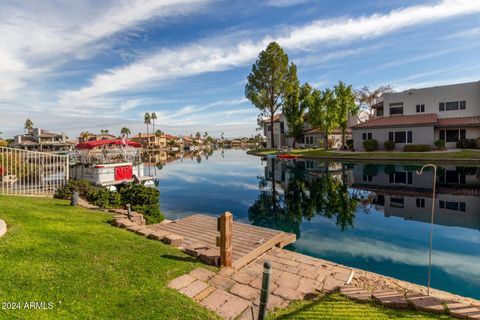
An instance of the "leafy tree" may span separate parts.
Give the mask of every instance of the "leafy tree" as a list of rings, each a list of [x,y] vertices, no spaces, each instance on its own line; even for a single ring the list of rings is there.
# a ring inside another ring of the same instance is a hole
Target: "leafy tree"
[[[348,127],[348,121],[349,115],[355,115],[358,113],[359,109],[355,102],[356,98],[351,85],[346,85],[341,81],[334,88],[337,107],[337,112],[339,124],[342,134],[342,149],[346,149],[345,142],[346,131]]]
[[[31,119],[27,119],[25,122],[24,127],[25,130],[27,130],[27,132],[33,130],[33,123]]]
[[[356,98],[359,105],[360,109],[367,112],[369,116],[369,119],[373,118],[374,112],[373,106],[377,103],[379,98],[385,93],[389,93],[394,92],[393,88],[390,86],[381,86],[373,90],[371,90],[368,86],[364,86],[364,87],[360,89],[355,92]]]
[[[103,129],[99,131],[102,133],[100,134],[108,134],[109,132],[109,130],[107,129]]]
[[[164,133],[162,130],[156,130],[155,132],[155,136],[158,137],[162,136]]]
[[[80,133],[80,137],[81,137],[83,141],[88,141],[88,140],[92,134],[90,132],[86,131]]]
[[[333,91],[327,88],[323,91],[317,90],[319,89],[314,89],[311,95],[311,99],[309,101],[309,121],[314,127],[318,127],[322,133],[324,137],[325,141],[325,148],[328,149],[328,137],[334,129],[338,127],[339,123],[338,115],[337,110],[337,102],[334,95]]]
[[[149,125],[150,125],[152,120],[151,116],[149,112],[146,112],[144,115],[144,124],[146,124],[147,128],[147,138],[148,144],[147,142],[147,147],[149,147],[150,138],[149,135]]]
[[[303,134],[304,114],[308,106],[308,99],[310,98],[311,88],[307,83],[300,88],[300,83],[297,77],[297,69],[293,62],[290,66],[289,88],[285,98],[285,102],[283,108],[283,112],[288,123],[288,135],[293,138],[293,147],[295,147],[297,139]]]
[[[131,133],[131,130],[129,128],[125,127],[123,127],[120,132],[121,134],[124,138],[128,138]]]
[[[272,147],[276,147],[275,145],[273,127],[275,114],[283,107],[285,97],[290,86],[289,81],[291,77],[290,72],[288,55],[284,53],[283,49],[276,42],[272,42],[267,46],[266,50],[260,52],[258,59],[252,67],[252,71],[247,78],[247,83],[245,89],[245,95],[247,99],[251,101],[254,106],[260,110],[259,121],[267,117],[272,125],[271,135]]]

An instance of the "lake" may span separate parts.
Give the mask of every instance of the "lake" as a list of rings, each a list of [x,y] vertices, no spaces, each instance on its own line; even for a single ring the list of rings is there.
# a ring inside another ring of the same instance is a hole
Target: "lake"
[[[224,150],[201,155],[184,155],[180,159],[158,160],[159,165],[150,167],[151,173],[159,176],[160,202],[162,211],[168,219],[174,219],[197,213],[217,216],[226,211],[232,212],[237,221],[291,232],[297,235],[297,242],[287,248],[301,253],[423,285],[427,285],[429,239],[432,199],[431,194],[433,170],[425,171],[420,177],[415,171],[420,167],[412,165],[353,164],[305,160],[266,160],[246,154],[245,150]],[[480,168],[450,165],[438,168],[437,181],[437,193],[433,242],[431,287],[470,297],[480,299]]]

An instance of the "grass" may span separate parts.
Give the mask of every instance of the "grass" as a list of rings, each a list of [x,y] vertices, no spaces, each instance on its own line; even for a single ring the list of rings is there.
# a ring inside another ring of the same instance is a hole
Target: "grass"
[[[416,319],[420,320],[427,319],[451,319],[449,316],[420,313],[413,311],[402,311],[384,308],[372,302],[367,304],[356,303],[338,293],[336,294],[328,295],[312,301],[301,301],[293,303],[287,308],[274,313],[266,318],[270,320],[295,319],[340,319],[344,320],[371,319]]]
[[[317,149],[299,149],[288,153],[289,154],[296,155],[302,157],[334,158],[339,159],[377,159],[381,160],[404,159],[411,159],[415,160],[420,159],[436,159],[440,160],[445,159],[472,160],[480,160],[480,151],[474,150],[444,151],[420,152],[379,151],[371,152],[341,152],[333,150]],[[273,150],[269,150],[265,151],[260,149],[258,150],[251,151],[251,153],[264,155],[277,153]]]
[[[46,199],[0,196],[0,217],[7,222],[8,232],[0,241],[0,303],[7,302],[21,303],[30,302],[53,302],[53,310],[6,310],[0,305],[0,319],[209,319],[217,317],[188,298],[165,287],[169,281],[199,266],[205,266],[174,248],[155,241],[145,239],[130,232],[110,226],[111,215],[68,206],[68,201]]]

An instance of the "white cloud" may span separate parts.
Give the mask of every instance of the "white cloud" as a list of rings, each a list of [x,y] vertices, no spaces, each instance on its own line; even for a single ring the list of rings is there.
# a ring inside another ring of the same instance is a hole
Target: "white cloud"
[[[265,0],[265,5],[275,7],[287,7],[296,5],[304,3],[311,1],[312,0],[267,0],[266,2]]]
[[[437,4],[429,5],[420,5],[392,11],[387,14],[376,14],[355,19],[318,20],[301,27],[296,27],[282,30],[278,35],[266,36],[262,39],[257,41],[247,40],[230,43],[221,42],[225,37],[221,39],[212,38],[171,49],[164,49],[145,58],[123,67],[115,68],[94,77],[89,85],[77,90],[70,90],[60,94],[60,104],[74,109],[80,107],[84,108],[95,107],[90,101],[117,92],[133,91],[149,83],[159,83],[164,80],[191,76],[209,72],[222,71],[251,63],[262,49],[271,41],[277,41],[287,50],[308,50],[325,43],[342,43],[377,37],[391,33],[400,29],[416,25],[434,22],[443,19],[480,12],[480,2],[465,0],[445,0]]]

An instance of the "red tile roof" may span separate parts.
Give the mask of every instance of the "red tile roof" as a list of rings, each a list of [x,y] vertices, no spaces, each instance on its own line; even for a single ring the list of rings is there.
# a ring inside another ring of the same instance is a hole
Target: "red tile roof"
[[[402,115],[386,117],[381,117],[377,118],[352,126],[352,129],[372,128],[383,127],[393,127],[416,126],[423,126],[436,125],[438,122],[437,114],[420,114],[418,115]]]
[[[467,117],[445,118],[439,118],[438,121],[438,125],[436,125],[440,127],[465,126],[479,126],[480,124],[480,116],[469,116],[471,117]]]
[[[275,122],[279,121],[280,115],[274,115],[273,120],[274,118],[274,122]],[[271,123],[271,122],[270,118],[266,119],[263,121],[266,123]]]

